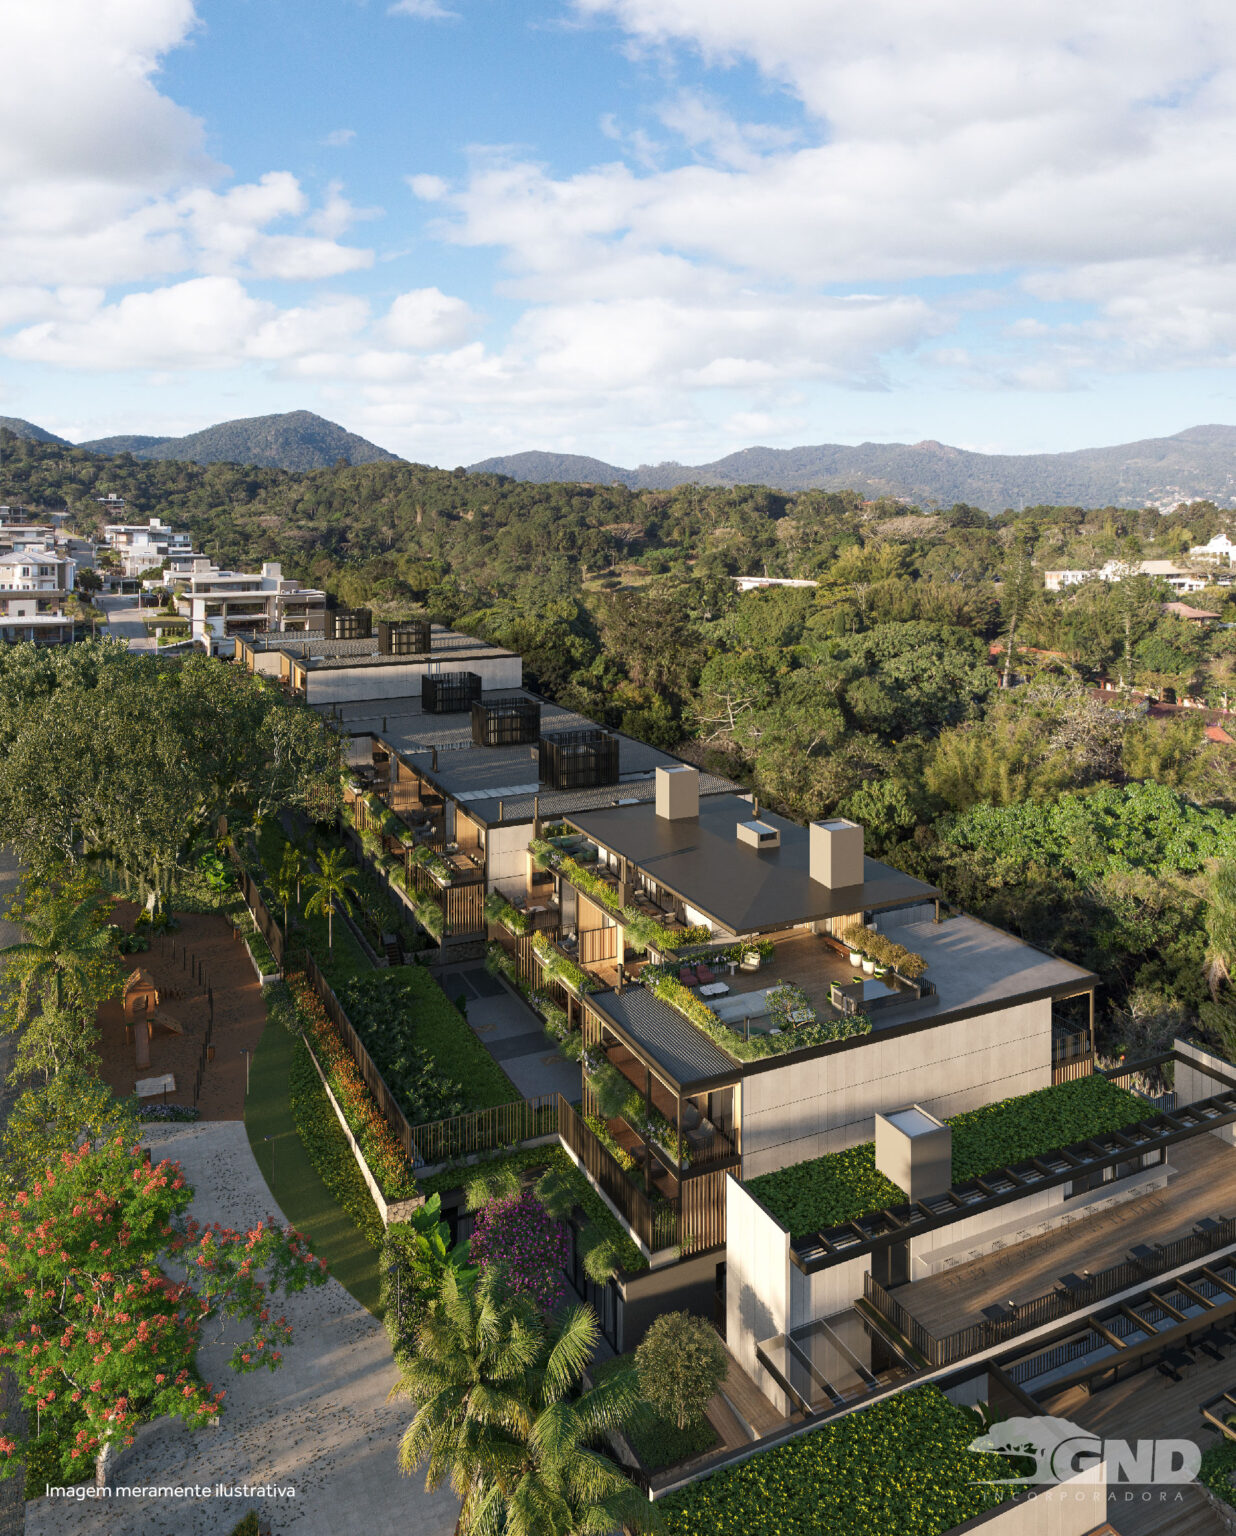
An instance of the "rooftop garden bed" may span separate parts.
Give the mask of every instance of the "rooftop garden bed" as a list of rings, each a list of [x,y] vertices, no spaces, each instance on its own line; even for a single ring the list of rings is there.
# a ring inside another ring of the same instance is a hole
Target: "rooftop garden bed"
[[[953,1134],[953,1183],[960,1184],[1004,1166],[1008,1166],[1145,1118],[1150,1111],[1144,1100],[1098,1076],[1088,1076],[960,1114],[949,1121]],[[905,1203],[905,1193],[875,1169],[874,1141],[752,1178],[747,1185],[753,1195],[796,1237],[828,1229],[880,1209]]]
[[[886,935],[868,930],[862,923],[850,925],[841,936],[842,942],[849,946],[851,953],[858,953],[869,960],[893,970],[908,981],[917,981],[929,969],[926,960],[904,946],[889,939]]]
[[[337,989],[339,1000],[387,1084],[413,1125],[511,1102],[522,1097],[435,980],[420,966],[408,966],[373,972],[346,981]]]
[[[954,1405],[935,1386],[921,1386],[860,1410],[693,1484],[658,1501],[666,1536],[730,1536],[736,1532],[774,1531],[783,1536],[921,1536],[937,1536],[1005,1501],[1015,1490],[986,1481],[1010,1477],[1008,1458],[992,1453],[972,1453],[966,1448],[984,1427],[977,1412]]]
[[[753,1060],[789,1053],[870,1033],[871,1020],[864,1013],[790,1026],[778,1034],[754,1034],[748,1039],[724,1023],[701,997],[681,982],[670,967],[650,967],[641,972],[639,979],[656,997],[676,1010],[705,1033],[723,1050],[736,1060]]]
[[[484,904],[485,915],[488,920],[504,927],[514,936],[526,935],[531,929],[531,921],[528,915],[517,908],[499,892],[495,890],[486,896]]]
[[[622,1432],[647,1472],[656,1472],[707,1452],[717,1445],[719,1437],[713,1425],[706,1419],[680,1430],[674,1421],[661,1415],[648,1402],[641,1402]],[[633,1353],[594,1363],[590,1368],[590,1376],[598,1385],[619,1371],[632,1368],[636,1361]]]

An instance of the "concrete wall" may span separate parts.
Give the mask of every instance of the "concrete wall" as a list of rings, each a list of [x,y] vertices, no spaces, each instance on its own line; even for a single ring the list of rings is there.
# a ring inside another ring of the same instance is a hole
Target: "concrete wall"
[[[1028,1492],[998,1508],[985,1518],[963,1528],[982,1536],[1087,1536],[1107,1529],[1107,1479],[1105,1462],[1088,1469],[1060,1484]]]
[[[527,894],[527,849],[532,836],[532,823],[491,826],[486,832],[488,890],[497,890],[509,900]]]
[[[429,672],[472,671],[481,677],[483,691],[517,690],[522,684],[522,663],[519,657],[506,658],[439,660],[308,670],[308,701],[312,704],[342,703],[354,699],[420,699],[422,678]]]
[[[756,1344],[775,1335],[789,1331],[791,1314],[789,1234],[761,1207],[732,1175],[726,1175],[727,1242],[726,1247],[726,1283],[727,1345],[737,1361],[776,1407],[788,1413],[790,1408],[788,1397],[756,1359]]]
[[[1178,1105],[1185,1106],[1213,1096],[1226,1089],[1227,1084],[1207,1074],[1208,1067],[1223,1073],[1228,1079],[1236,1079],[1236,1067],[1214,1054],[1192,1043],[1177,1039],[1173,1042],[1175,1050],[1189,1059],[1189,1063],[1176,1062],[1174,1084]],[[1231,1144],[1236,1144],[1236,1125],[1230,1124],[1209,1133]]]
[[[717,1268],[722,1256],[714,1253],[649,1270],[618,1282],[623,1302],[619,1348],[624,1353],[636,1348],[657,1316],[670,1311],[687,1311],[712,1321],[714,1313]]]
[[[744,1076],[742,1128],[745,1178],[873,1140],[875,1114],[917,1103],[940,1119],[1051,1084],[1051,1002],[1047,999],[884,1039],[878,1030],[857,1048]]]

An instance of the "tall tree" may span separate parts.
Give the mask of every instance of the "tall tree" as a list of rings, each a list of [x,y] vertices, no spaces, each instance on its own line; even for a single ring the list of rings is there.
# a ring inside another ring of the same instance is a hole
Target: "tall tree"
[[[399,1465],[407,1473],[425,1467],[427,1486],[433,1490],[449,1480],[460,1499],[459,1536],[606,1536],[614,1530],[651,1531],[660,1526],[655,1508],[609,1459],[591,1447],[607,1429],[623,1427],[640,1399],[634,1372],[617,1373],[599,1387],[574,1395],[600,1336],[596,1320],[589,1308],[579,1305],[544,1322],[531,1305],[504,1295],[496,1282],[471,1282],[449,1270],[420,1328],[417,1352],[404,1361],[399,1392],[419,1405],[400,1445]]]
[[[342,849],[322,849],[318,855],[319,870],[305,878],[312,891],[305,903],[305,915],[321,914],[328,918],[328,949],[333,952],[333,918],[337,911],[350,911],[350,895],[355,890],[358,874],[356,866],[345,863],[347,853]]]

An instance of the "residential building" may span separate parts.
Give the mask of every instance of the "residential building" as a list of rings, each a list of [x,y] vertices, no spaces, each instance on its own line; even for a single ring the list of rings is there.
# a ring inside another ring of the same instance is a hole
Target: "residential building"
[[[28,641],[43,644],[57,644],[72,640],[74,632],[73,618],[64,612],[65,599],[73,589],[76,569],[74,560],[51,546],[28,545],[0,556],[0,638],[7,642]]]
[[[280,562],[266,562],[257,574],[223,570],[201,558],[195,559],[175,598],[179,612],[190,620],[192,640],[213,650],[222,641],[230,642],[234,637],[273,631],[308,631],[320,625],[326,604],[325,592],[302,587],[298,581],[283,577]]]
[[[109,523],[104,529],[104,543],[118,556],[123,577],[132,579],[153,568],[158,567],[172,555],[188,553],[191,549],[191,536],[187,532],[174,530],[159,518],[153,517],[144,524]],[[123,501],[109,498],[106,505],[123,507]]]
[[[1205,625],[1218,620],[1221,616],[1218,612],[1197,608],[1178,600],[1162,604],[1162,611],[1185,621],[1200,625]]]
[[[1236,544],[1227,532],[1221,532],[1202,545],[1190,547],[1189,554],[1191,559],[1226,566],[1233,565],[1233,556],[1236,552]]]
[[[1150,559],[1132,563],[1110,560],[1100,568],[1050,570],[1043,572],[1046,591],[1058,591],[1093,580],[1116,582],[1128,574],[1144,575],[1160,579],[1178,592],[1197,592],[1212,584],[1230,584],[1230,577],[1219,578],[1211,577],[1169,560]]]
[[[0,553],[22,553],[28,550],[45,550],[54,548],[57,540],[57,530],[50,524],[12,523],[0,524]]]
[[[772,578],[765,576],[741,576],[733,578],[740,593],[772,587],[795,588],[818,588],[818,581],[803,579]]]

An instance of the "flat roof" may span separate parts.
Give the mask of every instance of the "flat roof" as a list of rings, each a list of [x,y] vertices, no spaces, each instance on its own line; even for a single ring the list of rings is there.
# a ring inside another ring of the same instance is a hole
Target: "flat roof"
[[[361,639],[327,639],[322,631],[307,631],[295,639],[285,636],[273,637],[266,649],[280,650],[309,671],[334,670],[362,667],[419,664],[445,662],[444,671],[465,671],[468,659],[512,658],[517,652],[435,624],[431,626],[430,651],[393,655],[380,653],[376,624],[372,637]]]
[[[942,1129],[942,1123],[916,1106],[912,1106],[901,1110],[888,1113],[882,1117],[908,1137],[913,1137],[930,1133]]]
[[[681,1090],[695,1089],[699,1085],[719,1086],[719,1079],[734,1083],[742,1076],[742,1066],[675,1010],[640,985],[629,985],[620,992],[614,990],[588,995],[588,1003],[619,1027],[666,1075]]]
[[[737,839],[736,826],[752,819],[752,802],[736,793],[701,796],[699,817],[672,819],[657,816],[653,802],[571,814],[567,819],[584,834],[629,860],[692,907],[736,934],[935,899],[939,890],[874,859],[865,858],[863,884],[833,889],[810,878],[810,836],[806,828],[762,809],[760,819],[782,833],[779,848],[758,848]]]
[[[938,925],[931,920],[903,925],[891,930],[888,936],[924,958],[929,966],[925,976],[934,986],[936,995],[871,1014],[875,1033],[898,1024],[962,1012],[984,1012],[1031,996],[1060,995],[1089,990],[1099,979],[1092,972],[1033,947],[1022,940],[977,919],[964,915],[943,919]]]
[[[612,730],[619,747],[619,782],[587,789],[553,790],[540,784],[537,743],[498,747],[478,747],[472,742],[471,712],[427,713],[410,700],[380,701],[347,707],[344,722],[354,731],[371,732],[485,826],[532,819],[535,800],[542,818],[565,817],[570,810],[614,805],[618,801],[636,802],[655,797],[655,771],[658,766],[679,766],[679,760],[661,750]],[[541,704],[541,734],[587,729],[604,729],[591,720],[521,689],[486,690],[482,699],[518,697]],[[727,780],[708,775],[702,793],[731,792],[734,786]],[[432,752],[438,752],[436,769],[432,765]]]

